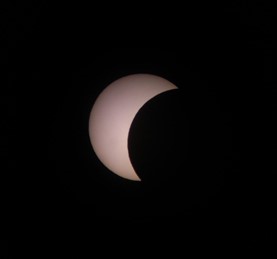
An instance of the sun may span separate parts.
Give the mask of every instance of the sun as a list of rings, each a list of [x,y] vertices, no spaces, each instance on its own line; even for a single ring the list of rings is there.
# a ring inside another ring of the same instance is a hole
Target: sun
[[[106,167],[114,173],[129,180],[140,181],[140,179],[134,169],[130,160],[128,148],[128,138],[131,125],[136,115],[143,106],[146,103],[154,97],[164,92],[178,89],[174,84],[163,78],[154,75],[146,74],[136,74],[124,77],[117,80],[112,83],[107,87],[103,91],[96,100],[91,110],[89,121],[89,134],[92,146],[97,156]]]

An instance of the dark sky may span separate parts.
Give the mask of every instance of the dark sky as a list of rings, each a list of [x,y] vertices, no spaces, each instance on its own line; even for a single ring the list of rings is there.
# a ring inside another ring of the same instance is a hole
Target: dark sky
[[[124,7],[112,6],[101,8],[89,4],[61,5],[22,3],[6,8],[1,19],[5,46],[2,61],[8,70],[9,85],[1,97],[4,111],[8,111],[3,124],[8,136],[3,138],[3,148],[6,154],[12,154],[8,147],[14,139],[24,143],[16,151],[22,154],[16,164],[14,158],[7,157],[9,171],[25,174],[28,184],[23,192],[28,194],[21,211],[30,236],[28,242],[34,245],[26,249],[31,253],[41,253],[58,250],[60,254],[71,254],[92,256],[102,246],[117,245],[116,256],[123,252],[120,248],[130,243],[131,248],[145,253],[149,249],[158,253],[174,250],[184,256],[188,248],[212,250],[218,246],[228,249],[243,247],[247,250],[269,247],[273,244],[273,227],[276,223],[276,185],[273,179],[276,172],[276,129],[274,125],[277,116],[276,61],[276,25],[273,18],[276,10],[270,6],[234,4],[227,6],[199,6],[191,4],[183,7],[170,5],[154,7],[139,2]],[[97,159],[90,145],[87,128],[90,110],[99,93],[110,83],[116,79],[134,73],[148,73],[162,76],[178,86],[180,91],[160,95],[145,106],[136,117],[130,131],[129,146],[131,159],[143,182],[133,182],[122,179],[108,171]],[[16,117],[16,127],[8,126]],[[21,164],[27,164],[27,170],[22,171]]]

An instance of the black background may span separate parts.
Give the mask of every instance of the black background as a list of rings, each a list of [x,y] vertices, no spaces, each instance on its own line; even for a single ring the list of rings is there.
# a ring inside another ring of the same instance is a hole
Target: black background
[[[228,251],[243,247],[248,251],[273,247],[276,208],[274,175],[276,171],[276,129],[273,124],[276,119],[276,49],[274,15],[275,10],[272,6],[233,4],[229,6],[164,5],[154,6],[141,3],[101,7],[78,4],[59,5],[24,3],[6,8],[2,17],[4,42],[7,48],[3,52],[2,61],[8,69],[9,85],[1,100],[8,112],[7,121],[16,121],[16,127],[6,126],[9,138],[4,138],[4,148],[8,152],[8,147],[13,140],[24,142],[16,149],[20,156],[16,167],[15,158],[8,157],[9,171],[22,173],[29,183],[23,186],[23,194],[28,194],[19,213],[20,223],[25,227],[28,253],[39,255],[57,252],[75,257],[93,256],[96,252],[133,255],[139,252],[146,254],[151,251],[160,255],[166,252],[186,255],[191,248],[195,251],[220,250]],[[88,119],[93,103],[101,91],[111,82],[123,76],[136,73],[148,73],[162,76],[178,86],[178,91],[160,95],[144,106],[135,119],[130,132],[129,145],[131,159],[141,178],[142,183],[125,180],[111,173],[99,162],[90,145],[88,134]],[[27,170],[20,169],[27,164]]]

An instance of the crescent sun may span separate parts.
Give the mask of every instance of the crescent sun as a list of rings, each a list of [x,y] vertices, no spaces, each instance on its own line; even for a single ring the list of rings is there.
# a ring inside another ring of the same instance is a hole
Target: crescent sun
[[[146,74],[137,74],[126,76],[115,81],[105,88],[96,100],[92,108],[89,119],[89,135],[92,146],[98,158],[110,171],[126,179],[137,181],[141,180],[133,167],[129,156],[128,143],[129,132],[132,123],[136,115],[143,106],[146,103],[154,97],[164,92],[171,90],[178,89],[174,84],[163,78],[154,75]]]

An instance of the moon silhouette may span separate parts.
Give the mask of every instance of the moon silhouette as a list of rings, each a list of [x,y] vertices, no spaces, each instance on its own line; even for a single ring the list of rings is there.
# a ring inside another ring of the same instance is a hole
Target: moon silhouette
[[[178,89],[174,84],[163,78],[154,75],[146,74],[136,74],[132,75],[126,76],[115,81],[105,88],[96,100],[91,111],[89,121],[89,135],[92,146],[97,156],[104,165],[112,172],[126,179],[137,181],[141,180],[136,173],[129,156],[128,143],[129,132],[133,121],[136,115],[143,106],[146,103],[154,97],[164,92],[171,90]]]

